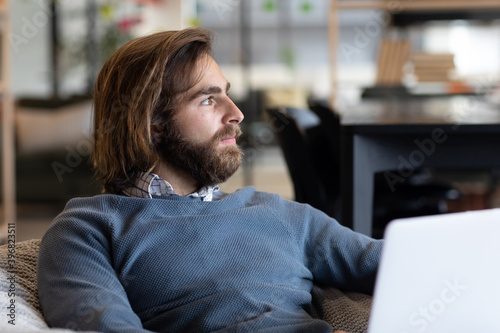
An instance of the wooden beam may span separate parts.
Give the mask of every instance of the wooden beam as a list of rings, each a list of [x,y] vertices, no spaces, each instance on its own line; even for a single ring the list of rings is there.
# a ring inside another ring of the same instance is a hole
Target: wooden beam
[[[14,113],[13,100],[9,90],[10,82],[10,52],[11,48],[9,43],[8,36],[10,29],[10,24],[8,6],[8,0],[3,0],[0,7],[1,27],[1,41],[2,45],[1,62],[2,73],[1,82],[1,101],[2,108],[1,112],[2,130],[2,190],[3,208],[2,221],[0,221],[0,237],[5,240],[7,233],[8,224],[15,223],[16,217],[15,188],[15,166],[14,123]]]
[[[339,38],[339,19],[337,10],[335,8],[338,2],[337,0],[331,0],[331,6],[330,13],[328,17],[329,46],[330,68],[330,98],[329,103],[331,108],[334,109],[336,101],[337,95],[337,61],[338,61],[337,57]]]

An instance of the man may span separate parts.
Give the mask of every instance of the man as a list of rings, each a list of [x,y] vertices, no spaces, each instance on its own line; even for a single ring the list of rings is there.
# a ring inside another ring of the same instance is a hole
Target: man
[[[236,143],[243,115],[228,96],[229,85],[211,56],[211,34],[200,27],[184,30],[159,33],[137,39],[122,47],[105,64],[96,82],[94,101],[94,163],[106,193],[94,197],[73,199],[55,220],[42,240],[38,268],[39,295],[45,318],[50,326],[109,332],[325,332],[332,333],[332,327],[323,321],[311,318],[308,312],[313,282],[354,291],[371,292],[380,253],[381,243],[342,227],[334,220],[309,206],[281,199],[278,195],[260,192],[250,187],[228,195],[217,187],[235,172],[241,161],[241,153]]]

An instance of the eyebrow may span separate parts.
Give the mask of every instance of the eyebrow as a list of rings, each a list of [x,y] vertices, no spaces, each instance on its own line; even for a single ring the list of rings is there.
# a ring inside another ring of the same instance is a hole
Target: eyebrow
[[[223,92],[222,91],[220,87],[216,86],[209,86],[211,87],[207,87],[203,88],[192,95],[189,99],[189,100],[193,100],[203,95],[219,94]],[[227,81],[226,88],[226,93],[228,92],[231,86],[232,85],[228,82]]]

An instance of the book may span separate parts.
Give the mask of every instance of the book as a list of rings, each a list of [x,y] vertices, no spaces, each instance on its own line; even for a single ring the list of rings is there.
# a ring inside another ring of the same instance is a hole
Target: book
[[[454,58],[454,54],[448,53],[428,53],[420,52],[413,55],[412,58],[414,73],[419,82],[437,82],[441,81],[445,82],[450,81],[451,75],[455,67]]]
[[[377,69],[376,86],[397,86],[401,85],[403,74],[403,70],[409,56],[411,45],[409,40],[405,39],[392,39],[386,38],[381,42],[378,54],[377,65]]]

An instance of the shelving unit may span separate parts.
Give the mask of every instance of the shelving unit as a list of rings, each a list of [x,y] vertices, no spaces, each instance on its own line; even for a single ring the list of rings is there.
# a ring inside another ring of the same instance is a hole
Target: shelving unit
[[[450,12],[457,14],[474,14],[481,11],[491,15],[492,10],[500,10],[500,0],[477,0],[473,1],[467,0],[402,0],[398,1],[390,0],[330,0],[329,25],[331,82],[331,105],[335,106],[337,86],[337,47],[339,43],[339,34],[338,15],[341,10],[385,10],[391,14],[414,14],[429,15],[442,14],[446,15]]]
[[[336,9],[386,9],[391,10],[402,9],[403,11],[412,10],[452,10],[477,9],[500,8],[500,1],[496,0],[477,0],[473,1],[467,0],[402,0],[398,1],[390,0],[333,0]]]
[[[11,49],[8,37],[10,31],[9,12],[9,0],[0,0],[0,12],[1,53],[0,58],[1,66],[0,88],[1,102],[2,154],[2,218],[0,222],[0,242],[5,241],[7,233],[7,227],[9,223],[15,223],[16,217],[15,192],[15,167],[14,144],[14,114],[13,99],[10,92],[10,53]]]

